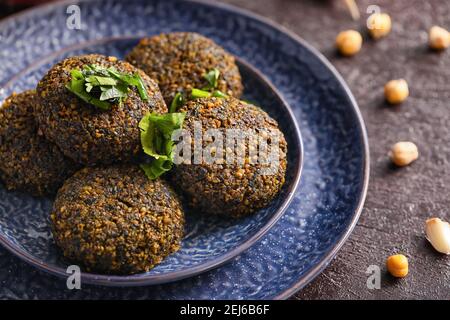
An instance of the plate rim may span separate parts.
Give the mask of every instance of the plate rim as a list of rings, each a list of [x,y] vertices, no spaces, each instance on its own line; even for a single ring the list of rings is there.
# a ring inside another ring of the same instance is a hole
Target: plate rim
[[[309,283],[321,273],[333,259],[351,234],[358,221],[362,211],[367,194],[370,174],[370,151],[367,130],[361,112],[355,99],[351,91],[346,82],[336,69],[331,63],[319,50],[315,48],[297,34],[271,19],[242,8],[227,3],[211,2],[204,0],[181,0],[187,2],[196,3],[225,10],[230,12],[239,14],[253,20],[269,26],[279,32],[285,34],[295,42],[302,46],[317,58],[331,73],[335,77],[347,96],[357,120],[360,134],[363,141],[363,165],[362,170],[363,180],[363,184],[361,188],[359,200],[347,228],[340,237],[338,241],[332,246],[321,260],[316,265],[303,275],[290,287],[269,298],[277,300],[286,299],[300,290]],[[69,4],[72,0],[59,0],[26,9],[18,13],[9,16],[0,21],[0,27],[18,18],[22,18],[32,14],[36,11],[45,11],[56,5]],[[96,1],[94,0],[79,0],[79,2]]]
[[[231,261],[257,243],[276,223],[282,217],[292,201],[296,190],[300,187],[300,183],[304,160],[304,147],[300,129],[292,109],[279,91],[265,75],[255,67],[240,57],[235,57],[238,63],[261,79],[267,87],[269,87],[283,105],[293,125],[293,134],[298,141],[299,155],[293,165],[294,177],[286,192],[285,198],[269,220],[248,239],[231,250],[211,260],[193,267],[178,271],[171,271],[166,273],[147,275],[143,273],[128,275],[113,275],[85,272],[81,272],[81,279],[82,283],[114,287],[133,287],[163,284],[172,282],[195,276],[219,267]],[[1,89],[11,87],[14,82],[28,72],[53,60],[57,57],[65,53],[95,45],[106,44],[116,41],[139,40],[142,36],[114,36],[86,41],[65,47],[55,51],[43,58],[39,58],[22,70],[8,79],[2,84]],[[2,234],[0,234],[0,244],[13,254],[28,263],[46,272],[66,279],[68,275],[62,267],[51,265],[11,242]]]

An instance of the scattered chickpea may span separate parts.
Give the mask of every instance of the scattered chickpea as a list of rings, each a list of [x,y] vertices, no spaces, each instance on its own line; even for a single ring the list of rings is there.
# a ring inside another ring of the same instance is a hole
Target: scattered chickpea
[[[450,33],[445,29],[438,26],[434,26],[430,29],[429,34],[429,47],[435,50],[443,50],[449,47],[450,45]]]
[[[391,30],[392,26],[392,24],[391,19],[389,15],[385,13],[375,13],[370,16],[367,21],[367,25],[369,30],[369,32],[372,37],[372,38],[377,39],[381,38],[389,34]]]
[[[418,159],[419,155],[418,149],[416,145],[412,142],[400,141],[402,142],[398,142],[392,146],[390,154],[391,159],[394,164],[401,167],[406,166],[410,164],[414,161]]]
[[[426,221],[426,228],[425,228],[427,240],[431,243],[435,250],[446,255],[450,255],[450,224],[438,218],[431,218]]]
[[[409,95],[409,89],[408,84],[405,79],[399,79],[395,80],[392,80],[386,83],[384,87],[384,92],[386,100],[391,104],[397,104],[401,103],[407,99]]]
[[[406,277],[408,273],[408,259],[402,254],[397,254],[389,257],[388,258],[386,262],[387,269],[390,274],[395,277],[400,278]]]
[[[339,33],[336,39],[336,46],[340,53],[345,56],[352,56],[359,52],[362,46],[362,42],[363,40],[361,35],[358,31],[352,30],[347,30]]]

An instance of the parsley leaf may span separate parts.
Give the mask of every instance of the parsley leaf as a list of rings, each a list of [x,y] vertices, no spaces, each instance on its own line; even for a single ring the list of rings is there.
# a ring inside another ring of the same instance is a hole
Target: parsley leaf
[[[102,91],[100,96],[100,100],[102,101],[107,100],[112,100],[118,98],[119,98],[120,101],[121,99],[126,97],[127,93],[123,91],[116,87],[106,88],[102,87],[101,89]]]
[[[75,69],[71,70],[71,81],[66,84],[66,88],[82,100],[103,110],[109,110],[112,104],[117,103],[122,104],[128,96],[130,87],[136,87],[140,96],[143,101],[147,101],[149,99],[145,85],[140,75],[136,73],[132,75],[120,72],[112,67],[106,68],[93,64],[89,65],[85,65],[82,70]]]
[[[85,91],[84,80],[72,79],[72,81],[67,84],[66,83],[66,88],[73,93],[79,98],[86,102],[87,103],[91,104],[103,110],[108,110],[110,109],[110,105],[109,103],[105,101],[101,101],[101,100],[91,96],[88,92]]]
[[[204,90],[196,89],[198,88],[193,88],[191,92],[191,99],[195,99],[202,98],[211,97],[212,94],[209,92]]]
[[[228,98],[228,95],[227,95],[221,91],[220,90],[217,90],[213,91],[212,95],[213,97],[224,98]]]
[[[111,67],[107,69],[109,73],[118,79],[126,83],[131,86],[135,86],[138,90],[139,93],[142,100],[147,101],[148,99],[147,91],[145,87],[145,85],[141,77],[138,73],[132,74],[134,75],[125,74],[118,72],[115,68]]]
[[[166,172],[171,170],[173,165],[172,161],[170,161],[162,159],[154,159],[151,164],[141,164],[140,166],[143,170],[148,178],[151,180],[157,179],[160,176]]]
[[[214,68],[215,69],[212,69],[206,74],[204,76],[208,83],[209,84],[201,89],[193,88],[191,92],[191,99],[205,98],[209,97],[228,98],[228,95],[227,95],[221,91],[216,89],[218,85],[218,79],[220,75],[220,71],[218,69]]]
[[[141,167],[147,175],[149,179],[155,179],[172,168],[173,164],[175,142],[172,140],[172,136],[175,131],[182,128],[185,116],[185,113],[169,113],[160,115],[155,113],[149,113],[140,120],[139,127],[141,131],[141,142],[144,152],[148,155],[153,158],[151,163],[141,165]]]
[[[170,106],[169,111],[171,113],[173,113],[177,111],[184,103],[184,99],[183,95],[179,92],[178,92],[173,99]]]
[[[213,68],[207,73],[203,76],[206,80],[208,82],[207,86],[203,87],[202,90],[208,91],[217,88],[218,84],[218,80],[220,75],[220,71],[216,68]]]
[[[89,76],[84,80],[88,83],[93,86],[114,86],[118,83],[117,82],[115,79],[107,77],[102,76],[98,76],[92,75],[93,76]]]

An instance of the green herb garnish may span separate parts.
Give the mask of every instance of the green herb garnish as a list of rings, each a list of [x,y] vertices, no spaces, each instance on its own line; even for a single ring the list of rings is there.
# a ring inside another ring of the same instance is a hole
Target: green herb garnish
[[[107,110],[110,108],[109,103],[105,101],[101,101],[101,100],[90,95],[90,93],[86,91],[85,79],[84,76],[80,70],[71,70],[72,81],[66,84],[66,88],[72,92],[81,99],[90,104],[94,105],[99,108],[103,110]]]
[[[119,72],[114,67],[106,68],[93,64],[84,66],[83,70],[75,69],[71,70],[71,81],[66,84],[66,88],[82,100],[103,110],[109,110],[112,104],[118,103],[122,104],[127,97],[131,87],[136,87],[142,100],[147,102],[148,98],[147,90],[141,77],[138,73],[132,74],[134,75]]]
[[[220,90],[217,90],[213,91],[212,95],[213,97],[224,98],[228,98],[228,95],[227,95],[221,91]]]
[[[212,92],[207,91],[194,88],[193,87],[191,94],[191,99],[195,99],[211,97],[226,98],[229,96],[225,94],[219,90],[215,90]]]
[[[172,113],[176,112],[184,103],[184,99],[183,95],[179,92],[178,92],[173,99],[169,109],[169,112]]]
[[[241,101],[247,104],[251,104],[252,105],[257,106],[257,103],[253,101],[245,99],[241,99]]]
[[[203,76],[208,82],[207,86],[206,86],[201,89],[196,88],[192,88],[191,95],[186,100],[191,100],[195,99],[213,97],[224,98],[228,98],[228,95],[217,89],[219,76],[220,76],[220,72],[218,69],[214,68],[204,75]],[[184,104],[186,99],[182,93],[178,92],[173,99],[170,106],[169,111],[171,113],[175,112]]]
[[[217,90],[218,83],[218,79],[220,75],[220,71],[215,68],[211,70],[208,73],[203,76],[207,81],[208,83],[209,84],[201,89],[193,88],[191,92],[191,99],[205,98],[210,97],[226,98],[229,96],[219,90]]]
[[[211,92],[199,89],[193,88],[191,92],[191,99],[195,99],[211,97],[212,93]]]
[[[209,91],[214,89],[217,88],[218,84],[218,80],[220,75],[220,71],[218,69],[214,68],[215,69],[211,69],[208,73],[203,76],[207,81],[208,82],[207,86],[203,87],[202,90]]]
[[[161,115],[153,113],[149,113],[143,117],[139,124],[139,128],[141,129],[141,142],[144,152],[154,159],[150,164],[142,164],[141,167],[144,171],[149,179],[155,179],[172,168],[173,164],[175,143],[172,139],[173,133],[177,130],[182,129],[185,113],[170,113]]]

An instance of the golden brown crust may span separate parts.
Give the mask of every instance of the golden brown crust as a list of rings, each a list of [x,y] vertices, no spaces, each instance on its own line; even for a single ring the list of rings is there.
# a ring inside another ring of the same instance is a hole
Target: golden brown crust
[[[86,270],[114,274],[130,274],[148,271],[170,254],[178,250],[184,233],[184,214],[179,199],[167,183],[162,180],[149,180],[140,168],[133,166],[115,166],[104,168],[85,168],[78,172],[65,183],[58,193],[51,215],[53,234],[56,242],[67,258],[82,265]]]
[[[188,95],[193,87],[200,89],[207,85],[207,81],[202,77],[213,68],[217,68],[221,72],[217,89],[231,96],[239,98],[243,90],[240,73],[235,63],[234,57],[213,41],[197,33],[181,32],[163,34],[143,39],[128,55],[125,60],[142,69],[152,78],[156,80],[163,94],[166,103],[170,104],[177,92],[184,92]]]
[[[280,153],[278,170],[270,175],[262,174],[263,164],[254,162],[242,165],[237,163],[233,164],[221,163],[181,164],[176,167],[171,177],[174,184],[187,194],[193,207],[208,214],[222,214],[236,217],[250,214],[261,208],[265,207],[280,191],[285,181],[287,144],[283,134],[278,128],[277,122],[259,108],[236,99],[205,98],[192,101],[181,108],[179,112],[186,112],[186,119],[183,128],[194,134],[194,121],[201,121],[203,131],[212,128],[218,129],[223,132],[228,129],[274,130],[280,138],[279,145]],[[223,158],[226,159],[227,150],[224,146]]]
[[[55,194],[58,188],[63,184],[64,180],[76,171],[80,167],[71,160],[65,157],[58,147],[39,135],[33,111],[38,101],[35,91],[32,90],[12,95],[6,99],[0,110],[0,178],[8,189],[26,191],[36,196],[49,195]]]
[[[50,69],[37,86],[37,91],[41,100],[40,107],[36,111],[36,116],[41,130],[48,139],[58,145],[65,155],[80,163],[87,165],[106,164],[122,161],[129,161],[140,152],[140,132],[138,126],[140,120],[148,112],[166,113],[168,110],[166,106],[156,83],[145,74],[128,63],[113,58],[100,55],[86,55],[68,58],[60,62]],[[131,90],[130,94],[120,107],[118,104],[112,106],[110,110],[104,111],[84,102],[64,87],[71,79],[70,73],[71,69],[79,69],[88,64],[94,64],[105,67],[115,67],[118,71],[132,74],[139,72],[147,88],[149,101],[145,102],[140,97],[136,89]]]

